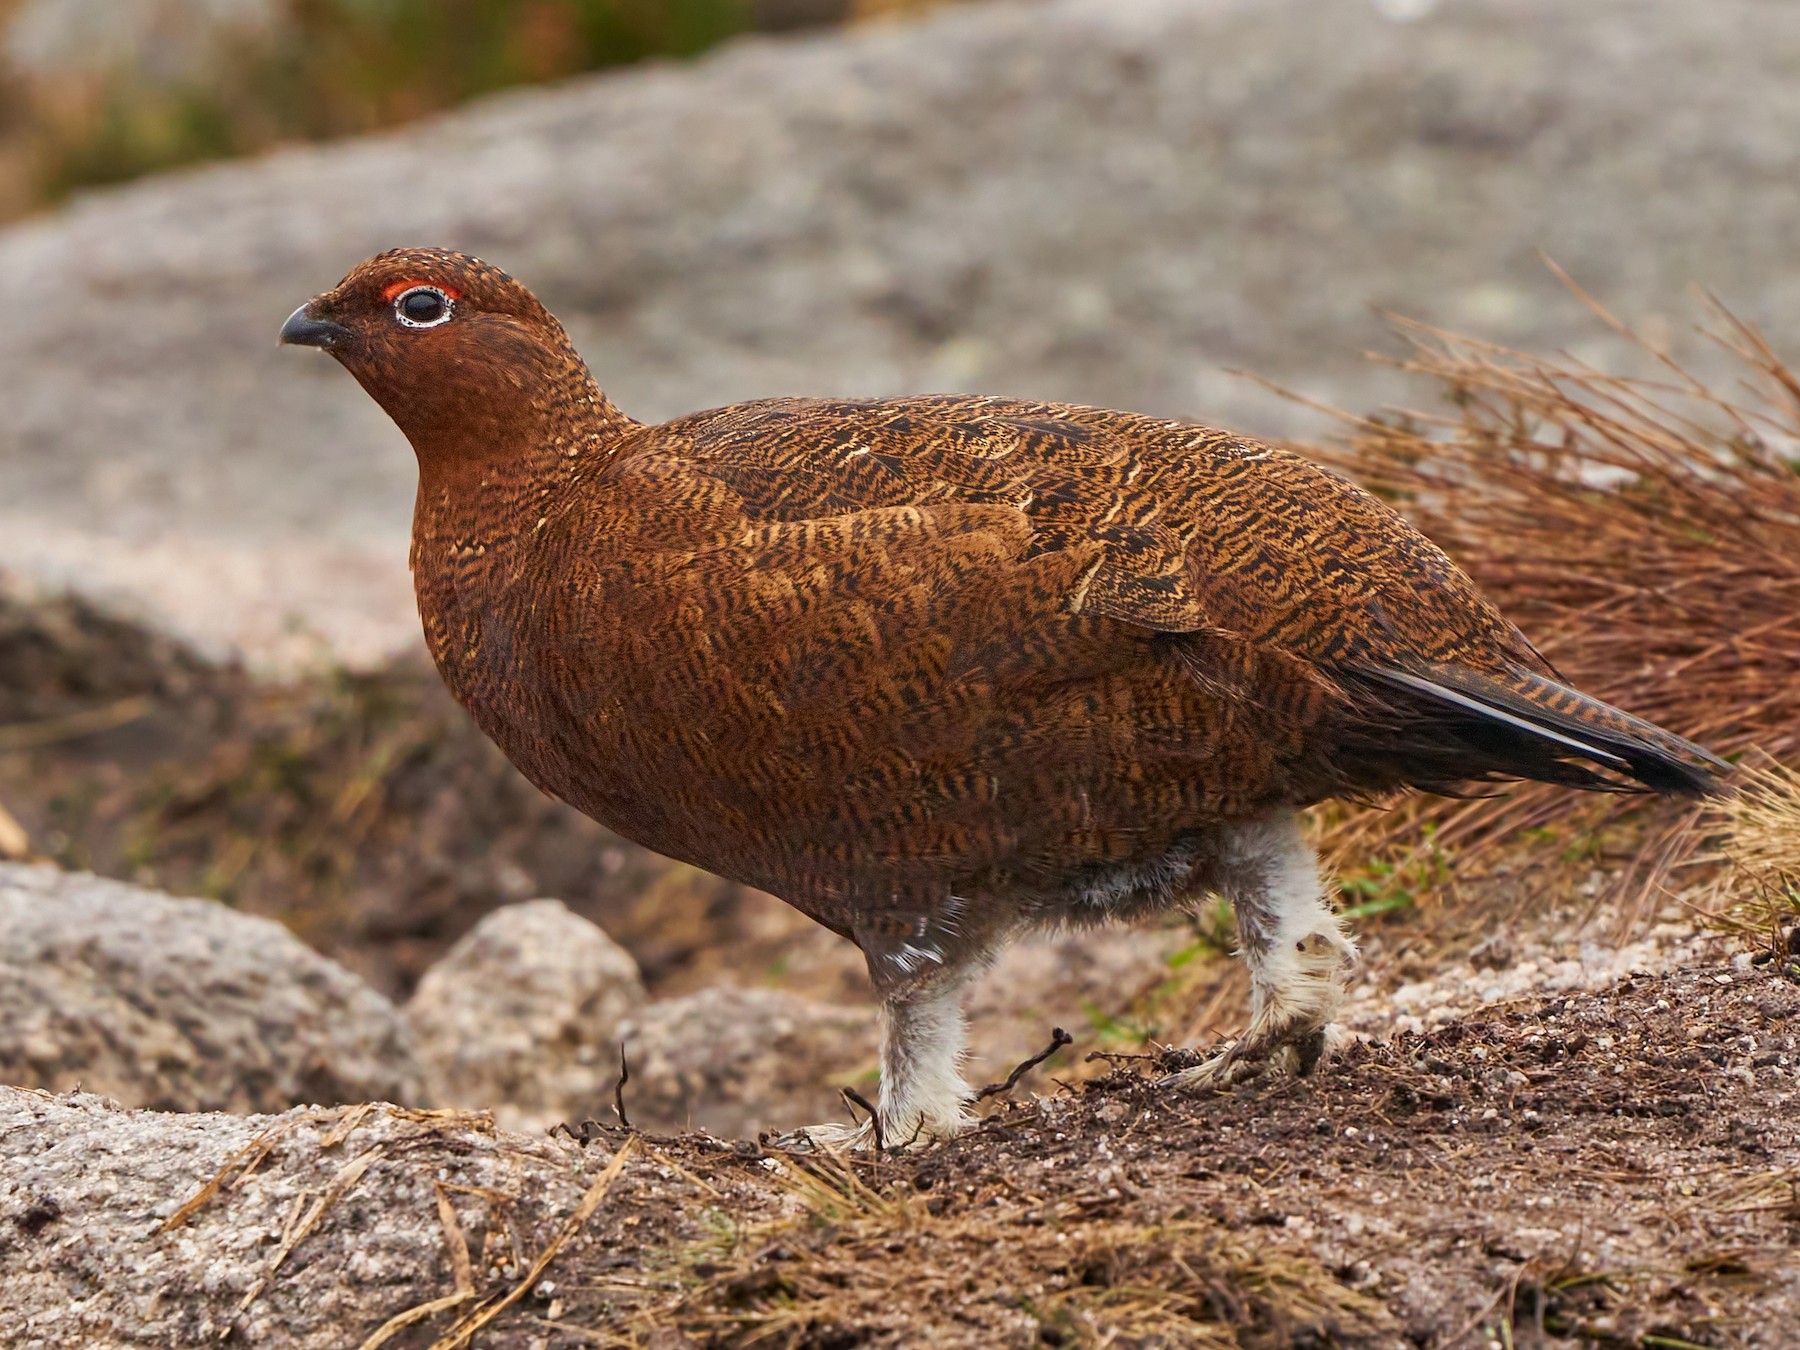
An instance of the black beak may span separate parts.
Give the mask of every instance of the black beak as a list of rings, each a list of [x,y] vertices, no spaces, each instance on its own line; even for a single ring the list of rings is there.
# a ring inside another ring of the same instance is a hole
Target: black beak
[[[349,336],[349,330],[336,323],[312,317],[308,312],[309,305],[302,305],[291,314],[280,328],[279,344],[307,346],[330,350]]]

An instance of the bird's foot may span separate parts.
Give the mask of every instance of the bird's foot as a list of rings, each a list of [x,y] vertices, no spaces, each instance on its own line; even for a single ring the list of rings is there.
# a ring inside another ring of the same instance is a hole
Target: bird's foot
[[[874,1123],[866,1118],[857,1126],[833,1123],[806,1127],[778,1136],[774,1142],[777,1147],[802,1152],[841,1152],[877,1149],[888,1151],[917,1149],[953,1137],[975,1122],[975,1117],[959,1115],[933,1122],[919,1120],[903,1131],[890,1128],[878,1131]]]
[[[876,1147],[876,1137],[872,1122],[866,1119],[859,1125],[829,1123],[805,1127],[777,1136],[774,1143],[777,1148],[800,1152],[853,1152]]]
[[[1343,1036],[1334,1024],[1314,1027],[1292,1026],[1286,1029],[1253,1029],[1243,1037],[1201,1064],[1166,1075],[1156,1081],[1156,1087],[1180,1091],[1193,1091],[1224,1088],[1275,1073],[1289,1072],[1301,1077],[1309,1076],[1327,1052],[1339,1045]]]
[[[1285,936],[1250,944],[1247,951],[1253,979],[1253,1013],[1249,1028],[1236,1042],[1197,1066],[1167,1075],[1158,1086],[1189,1090],[1224,1087],[1275,1072],[1290,1071],[1300,1076],[1309,1075],[1326,1052],[1338,1045],[1340,1036],[1332,1022],[1342,998],[1344,973],[1355,960],[1355,950],[1333,916],[1321,909],[1315,922],[1296,937]]]

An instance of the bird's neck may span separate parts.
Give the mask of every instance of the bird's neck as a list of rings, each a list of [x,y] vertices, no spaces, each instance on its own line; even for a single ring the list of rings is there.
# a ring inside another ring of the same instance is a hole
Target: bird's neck
[[[482,400],[463,402],[454,416],[402,423],[417,453],[420,473],[414,520],[415,562],[419,553],[499,549],[535,529],[573,478],[605,461],[637,424],[621,412],[582,369],[573,369],[554,381],[488,390]]]
[[[510,753],[518,741],[507,719],[507,690],[530,646],[520,638],[534,628],[521,614],[532,610],[531,587],[545,566],[556,567],[532,544],[555,535],[544,526],[585,475],[597,473],[635,427],[582,372],[536,390],[494,390],[459,422],[401,423],[417,453],[420,470],[410,561],[427,646],[453,694]]]

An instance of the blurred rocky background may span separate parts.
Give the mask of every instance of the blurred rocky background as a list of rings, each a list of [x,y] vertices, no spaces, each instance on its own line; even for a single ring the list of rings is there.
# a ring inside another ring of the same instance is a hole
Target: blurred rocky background
[[[1692,328],[1691,288],[1710,287],[1787,351],[1800,344],[1800,10],[1760,0],[757,0],[0,0],[0,326],[0,859],[0,984],[0,1080],[99,1089],[137,1106],[250,1109],[379,1095],[406,1102],[501,1107],[510,1125],[607,1114],[624,1042],[638,1123],[743,1132],[835,1112],[830,1083],[870,1083],[873,1043],[856,954],[774,900],[646,853],[540,796],[475,732],[423,665],[404,558],[414,467],[402,437],[332,363],[273,345],[280,319],[372,251],[407,242],[466,247],[515,271],[565,319],[610,394],[646,419],[758,395],[967,389],[1117,405],[1290,436],[1332,425],[1236,370],[1355,413],[1445,396],[1362,357],[1392,346],[1381,310],[1619,371],[1652,364],[1570,295],[1544,257],[1704,376],[1737,374]],[[982,985],[975,1077],[997,1077],[1066,1022],[1088,1049],[1216,1029],[1242,992],[1226,986],[1205,1019],[1120,1021],[1230,947],[1228,915],[1148,934],[1066,938],[1020,951]],[[1404,909],[1440,875],[1351,877],[1369,916]]]
[[[81,188],[197,161],[245,155],[288,141],[349,135],[398,124],[508,86],[536,83],[649,58],[690,56],[741,32],[793,30],[921,10],[944,0],[128,0],[8,0],[0,5],[5,121],[0,126],[0,213],[16,216]]]

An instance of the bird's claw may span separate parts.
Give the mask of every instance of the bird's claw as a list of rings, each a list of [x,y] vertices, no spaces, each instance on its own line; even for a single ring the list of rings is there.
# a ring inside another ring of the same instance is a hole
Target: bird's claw
[[[1287,1071],[1301,1077],[1309,1076],[1333,1041],[1333,1027],[1321,1026],[1292,1037],[1245,1037],[1198,1065],[1168,1074],[1155,1081],[1157,1088],[1181,1091],[1220,1089],[1275,1073]]]
[[[1267,1063],[1239,1056],[1234,1046],[1208,1058],[1200,1064],[1167,1074],[1155,1081],[1156,1088],[1180,1091],[1197,1091],[1209,1089],[1221,1089],[1257,1076],[1268,1068]]]

